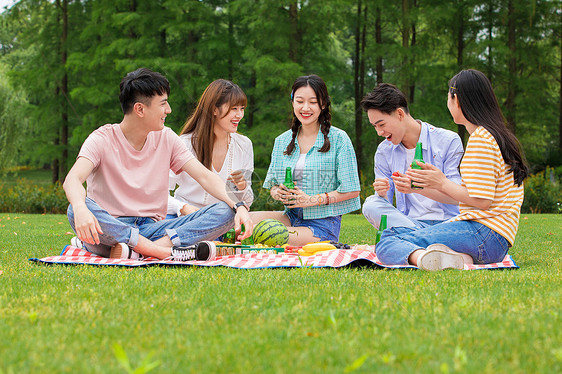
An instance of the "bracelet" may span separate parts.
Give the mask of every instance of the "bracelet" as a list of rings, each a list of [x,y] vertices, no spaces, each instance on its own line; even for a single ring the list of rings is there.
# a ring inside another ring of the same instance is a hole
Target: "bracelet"
[[[326,198],[326,200],[325,205],[329,205],[330,203],[330,201],[329,196],[327,192],[325,192]]]

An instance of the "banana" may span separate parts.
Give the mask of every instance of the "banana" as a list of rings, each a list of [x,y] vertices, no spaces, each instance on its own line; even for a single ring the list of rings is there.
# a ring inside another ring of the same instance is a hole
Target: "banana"
[[[311,243],[307,244],[301,248],[298,252],[299,255],[304,256],[310,256],[315,254],[319,252],[331,250],[335,249],[337,248],[333,245],[325,242],[318,242],[314,243]]]

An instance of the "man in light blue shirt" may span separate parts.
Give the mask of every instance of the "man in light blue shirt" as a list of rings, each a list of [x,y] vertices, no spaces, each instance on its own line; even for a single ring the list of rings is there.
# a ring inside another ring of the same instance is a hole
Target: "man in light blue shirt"
[[[462,183],[458,168],[463,155],[463,149],[460,137],[453,131],[435,127],[427,123],[414,119],[410,114],[405,96],[398,88],[390,84],[380,84],[364,97],[361,103],[378,135],[387,138],[378,146],[375,156],[375,180],[373,184],[375,194],[367,198],[363,206],[363,215],[378,230],[381,215],[387,215],[387,228],[402,227],[417,229],[445,221],[459,214],[458,203],[449,197],[433,189],[413,189],[411,179],[405,173],[412,163],[417,141],[422,143],[424,161],[437,167],[451,180],[458,184]],[[396,208],[392,203],[395,198]]]

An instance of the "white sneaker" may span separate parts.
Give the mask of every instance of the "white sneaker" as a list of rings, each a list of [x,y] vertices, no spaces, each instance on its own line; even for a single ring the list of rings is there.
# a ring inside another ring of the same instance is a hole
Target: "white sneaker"
[[[123,259],[142,260],[144,257],[138,253],[132,250],[127,244],[123,243],[118,243],[113,245],[110,251],[110,258],[115,259]]]
[[[76,236],[75,235],[72,239],[71,237],[71,245],[79,249],[85,249],[82,241]]]
[[[441,244],[431,244],[418,258],[418,267],[424,270],[431,271],[438,271],[450,268],[454,269],[463,270],[464,268],[464,259],[462,254],[454,251],[445,245]]]

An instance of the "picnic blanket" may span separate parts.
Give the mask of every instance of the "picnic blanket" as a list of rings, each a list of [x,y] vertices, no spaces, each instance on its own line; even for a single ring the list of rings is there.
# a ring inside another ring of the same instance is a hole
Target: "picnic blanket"
[[[182,261],[161,260],[153,258],[148,258],[141,261],[137,260],[104,258],[67,244],[59,256],[52,256],[39,259],[33,257],[28,260],[39,263],[52,264],[75,264],[138,267],[161,265],[168,266],[204,266],[208,267],[221,266],[242,269],[285,268],[302,267],[323,268],[327,267],[336,268],[350,265],[367,266],[395,269],[417,269],[417,267],[409,265],[386,265],[380,262],[374,252],[374,246],[355,246],[347,250],[342,249],[320,252],[312,256],[301,256],[294,254],[268,254],[262,253],[222,256],[210,261]],[[465,265],[464,270],[519,268],[509,254],[501,262],[483,265]]]

